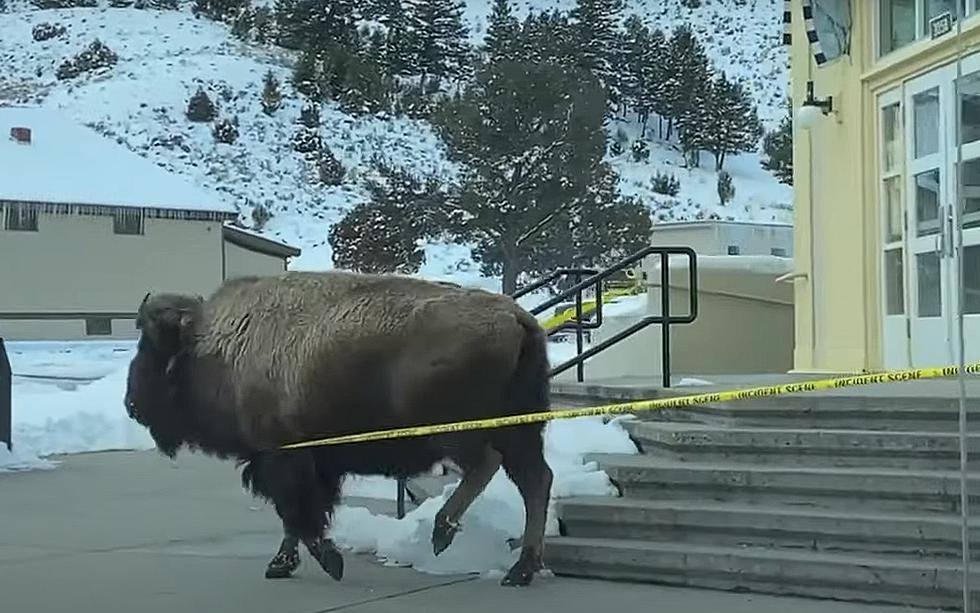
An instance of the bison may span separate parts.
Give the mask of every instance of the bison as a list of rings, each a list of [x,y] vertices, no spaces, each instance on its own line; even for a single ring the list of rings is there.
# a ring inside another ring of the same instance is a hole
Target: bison
[[[425,472],[438,462],[452,461],[463,471],[461,482],[436,515],[431,540],[435,556],[450,546],[464,513],[501,466],[520,491],[526,510],[520,556],[500,583],[526,586],[543,566],[543,537],[553,476],[543,454],[542,423],[350,444],[282,449],[283,444],[320,437],[425,424],[495,417],[549,410],[549,368],[545,334],[535,318],[508,296],[408,277],[331,271],[285,273],[279,276],[238,278],[224,282],[209,298],[173,293],[146,294],[135,320],[141,336],[129,368],[124,402],[129,416],[148,429],[159,451],[173,459],[182,447],[242,464],[242,485],[255,496],[271,501],[282,523],[284,539],[265,570],[267,578],[289,577],[298,567],[300,541],[330,577],[341,580],[344,560],[326,532],[346,474],[409,478]]]

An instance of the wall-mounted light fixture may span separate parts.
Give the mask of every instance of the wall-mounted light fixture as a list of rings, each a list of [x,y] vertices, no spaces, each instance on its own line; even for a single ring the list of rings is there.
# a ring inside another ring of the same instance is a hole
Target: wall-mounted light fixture
[[[832,96],[828,96],[824,99],[818,99],[814,97],[814,84],[812,80],[807,82],[806,87],[806,98],[803,102],[797,113],[797,121],[800,128],[808,130],[816,126],[819,122],[821,117],[829,114],[834,111]]]

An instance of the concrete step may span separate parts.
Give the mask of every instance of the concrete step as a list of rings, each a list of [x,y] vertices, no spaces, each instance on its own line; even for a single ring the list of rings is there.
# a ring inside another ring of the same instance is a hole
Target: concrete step
[[[962,600],[961,570],[957,562],[950,560],[927,560],[845,555],[838,554],[697,545],[686,543],[633,541],[629,540],[554,537],[547,540],[545,548],[545,563],[556,575],[597,578],[738,591],[925,607],[959,608]],[[980,603],[980,594],[973,590],[971,597],[974,610]],[[980,578],[972,571],[970,585],[980,585]]]
[[[670,500],[710,500],[759,504],[776,504],[849,511],[885,511],[958,513],[960,508],[959,472],[953,471],[930,471],[883,468],[821,467],[787,467],[760,465],[741,465],[728,462],[686,462],[640,454],[586,454],[584,460],[597,462],[619,488],[622,495],[628,498]],[[980,514],[980,474],[971,471],[968,476],[969,509]]]
[[[630,420],[624,422],[624,426],[644,453],[674,458],[679,460],[750,463],[772,465],[907,467],[917,469],[959,469],[959,434],[936,432],[886,432],[882,431],[730,427],[700,424]],[[980,466],[980,434],[969,434],[967,438],[968,461],[971,466]]]
[[[875,555],[901,555],[911,557],[941,557],[958,559],[961,555],[961,523],[959,515],[872,513],[710,501],[639,500],[611,497],[579,497],[559,500],[556,509],[561,519],[562,535],[583,538],[606,538],[738,547],[750,546],[804,551],[861,553]],[[971,558],[980,559],[980,519],[971,519]]]
[[[788,396],[677,408],[638,413],[637,418],[664,421],[692,422],[739,427],[751,427],[849,429],[883,431],[919,431],[955,433],[959,431],[959,403],[949,399],[935,398],[822,397],[813,396]],[[980,432],[980,399],[970,397],[968,401],[967,432]]]

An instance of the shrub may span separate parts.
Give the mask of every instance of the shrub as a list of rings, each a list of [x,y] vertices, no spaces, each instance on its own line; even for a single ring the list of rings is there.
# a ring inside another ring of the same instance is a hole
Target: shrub
[[[34,26],[32,30],[32,35],[34,40],[39,42],[61,36],[66,33],[66,28],[60,24],[52,24],[47,22],[43,22]]]
[[[672,174],[661,173],[658,171],[654,176],[652,182],[652,187],[653,191],[659,194],[671,196],[675,196],[679,193],[680,183]]]

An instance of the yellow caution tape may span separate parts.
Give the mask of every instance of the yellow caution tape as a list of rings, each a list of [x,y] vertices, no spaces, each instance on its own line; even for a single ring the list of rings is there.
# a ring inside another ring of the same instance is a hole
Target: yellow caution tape
[[[567,307],[559,313],[544,321],[541,325],[546,331],[550,331],[575,318],[575,307]],[[630,287],[604,291],[601,298],[603,305],[607,305],[612,301],[625,296],[635,295],[643,290],[642,286],[639,287],[631,286]],[[582,311],[583,317],[588,316],[597,309],[597,302],[594,298],[583,302]]]
[[[873,384],[904,382],[955,376],[960,371],[956,365],[930,368],[902,370],[759,387],[658,399],[643,400],[581,408],[555,410],[483,419],[408,427],[336,436],[284,445],[282,449],[288,449],[413,437],[480,429],[507,427],[551,420],[628,413],[732,401]],[[980,362],[965,365],[965,372],[969,374],[980,374]]]

